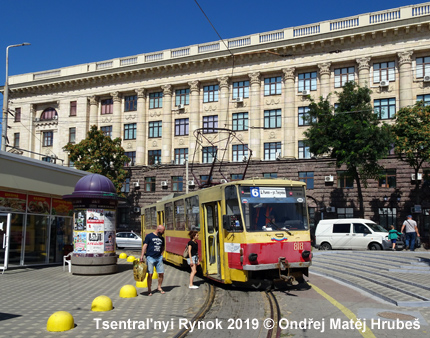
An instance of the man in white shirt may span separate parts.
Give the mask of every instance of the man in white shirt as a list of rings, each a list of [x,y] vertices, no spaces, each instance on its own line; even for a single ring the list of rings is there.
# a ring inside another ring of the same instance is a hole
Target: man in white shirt
[[[406,227],[406,235],[405,233],[406,241],[406,251],[409,247],[410,251],[414,251],[415,246],[416,236],[420,237],[416,221],[413,220],[411,215],[407,215],[407,219],[403,224],[401,229],[401,233]]]

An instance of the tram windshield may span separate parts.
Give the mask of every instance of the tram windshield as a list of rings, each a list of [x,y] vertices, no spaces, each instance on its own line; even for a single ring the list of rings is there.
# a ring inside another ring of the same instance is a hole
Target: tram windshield
[[[276,187],[239,186],[239,198],[242,208],[246,230],[252,232],[278,231],[281,230],[287,231],[294,230],[308,230],[308,224],[305,193],[304,188],[300,186]]]

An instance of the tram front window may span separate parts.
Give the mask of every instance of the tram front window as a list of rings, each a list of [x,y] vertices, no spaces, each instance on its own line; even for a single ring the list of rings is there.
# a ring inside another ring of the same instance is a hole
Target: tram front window
[[[305,198],[304,187],[240,187],[240,200],[242,207],[246,230],[251,232],[254,231],[258,232],[286,230],[308,230],[308,223]]]

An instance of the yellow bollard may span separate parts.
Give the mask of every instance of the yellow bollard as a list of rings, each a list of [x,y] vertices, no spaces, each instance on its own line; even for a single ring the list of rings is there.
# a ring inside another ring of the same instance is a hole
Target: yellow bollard
[[[128,256],[127,261],[128,262],[133,262],[136,258],[133,256]]]
[[[158,279],[158,274],[156,270],[155,271],[155,267],[154,266],[153,276],[152,274],[152,279]]]
[[[132,285],[124,285],[121,289],[119,295],[122,298],[130,298],[137,297],[137,292],[136,288]]]
[[[53,313],[49,318],[47,322],[47,331],[54,332],[60,332],[69,330],[74,328],[74,319],[72,315],[68,312],[64,311],[59,311],[54,313]]]
[[[144,281],[141,282],[137,281],[136,283],[136,287],[139,288],[144,288],[148,287],[147,281],[148,275],[147,273],[146,275]]]
[[[122,252],[119,256],[120,259],[127,259],[127,254],[123,252],[123,254]]]
[[[94,299],[91,306],[91,310],[95,312],[102,312],[109,311],[113,309],[113,305],[111,300],[109,297],[102,295],[103,296],[99,296]]]

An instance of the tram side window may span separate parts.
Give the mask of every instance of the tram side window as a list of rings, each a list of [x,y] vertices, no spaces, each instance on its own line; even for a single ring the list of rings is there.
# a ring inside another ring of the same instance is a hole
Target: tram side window
[[[240,215],[240,212],[238,198],[236,188],[235,186],[229,186],[225,188],[225,193],[226,207],[227,215]]]
[[[157,218],[156,209],[157,208],[154,207],[150,208],[150,216],[151,220],[150,221],[151,227],[152,229],[156,229],[157,227]]]
[[[199,231],[200,229],[199,205],[199,200],[198,196],[193,196],[191,197],[186,199],[187,217],[187,229],[190,230],[195,230]]]
[[[165,206],[165,210],[166,228],[168,230],[173,230],[173,203],[167,203]]]
[[[184,200],[179,200],[174,202],[174,219],[175,229],[178,230],[185,230],[185,215]]]

